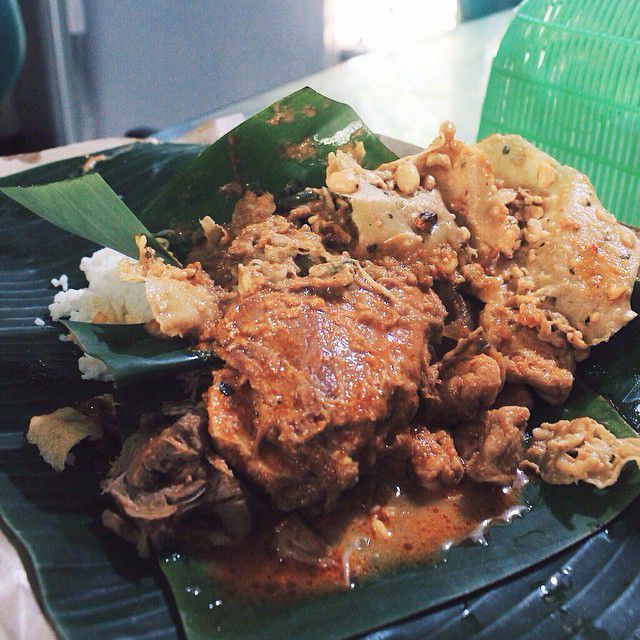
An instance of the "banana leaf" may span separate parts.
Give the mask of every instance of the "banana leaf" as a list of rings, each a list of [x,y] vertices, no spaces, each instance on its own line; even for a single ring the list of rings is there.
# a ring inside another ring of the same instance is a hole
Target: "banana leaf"
[[[148,244],[170,263],[178,264],[171,254],[160,245],[155,238],[109,186],[99,174],[91,174],[60,182],[28,187],[3,187],[0,191],[34,213],[67,231],[135,258],[139,257],[135,240],[137,235],[147,236]]]
[[[528,632],[552,610],[565,606],[562,599],[542,598],[541,585],[552,594],[554,584],[562,584],[564,568],[575,565],[576,585],[587,584],[577,566],[588,569],[591,591],[602,591],[611,600],[593,610],[625,613],[638,594],[631,577],[621,588],[612,576],[629,576],[634,564],[615,559],[636,549],[636,509],[617,517],[609,536],[603,533],[570,547],[615,518],[640,492],[640,474],[627,468],[619,484],[603,492],[586,486],[545,487],[532,482],[525,490],[531,509],[508,526],[490,529],[488,546],[459,546],[437,561],[371,578],[353,591],[282,605],[246,605],[226,599],[217,607],[220,591],[196,560],[178,549],[155,565],[139,561],[132,550],[101,527],[98,517],[105,503],[97,485],[102,471],[96,469],[91,445],[80,445],[76,465],[59,475],[49,469],[22,437],[29,417],[77,401],[80,393],[104,392],[105,386],[80,382],[72,346],[58,341],[55,326],[35,327],[34,317],[44,317],[53,292],[48,280],[66,271],[73,286],[83,286],[77,264],[95,245],[57,229],[6,199],[0,199],[1,250],[0,255],[0,329],[4,338],[0,363],[3,412],[0,418],[0,514],[25,557],[42,606],[61,638],[174,638],[181,628],[188,640],[210,637],[341,637],[365,632],[403,617],[422,613],[411,621],[371,634],[370,638],[421,637],[456,637],[498,629],[497,638],[513,637],[511,629],[499,625],[511,621],[515,628]],[[579,371],[580,381],[562,415],[592,415],[620,435],[634,434],[640,402],[634,380],[640,360],[639,321],[634,321],[611,343],[597,348]],[[203,150],[197,146],[139,144],[112,152],[96,168],[133,212],[143,212],[162,199],[161,189],[179,172],[183,182],[190,162]],[[0,186],[45,183],[79,175],[84,158],[47,165],[0,182]],[[621,344],[626,349],[624,367],[614,355]],[[142,216],[143,224],[154,233],[165,225],[155,226]],[[539,417],[553,417],[547,408],[539,406]],[[120,346],[129,340],[121,333]],[[598,572],[610,568],[621,573]]]
[[[372,168],[397,158],[366,126],[350,106],[331,100],[307,87],[286,97],[253,116],[210,146],[175,178],[140,214],[140,219],[151,227],[174,228],[193,225],[198,218],[209,215],[219,222],[228,221],[233,205],[220,191],[220,187],[232,181],[258,186],[273,193],[283,190],[288,183],[296,183],[303,186],[319,187],[324,184],[327,154],[341,147],[361,141],[365,147],[364,166]]]
[[[161,368],[164,376],[212,362],[212,354],[191,349],[187,341],[179,338],[160,340],[147,332],[143,324],[123,325],[92,323],[63,320],[62,322],[76,337],[84,351],[102,360],[110,363],[110,370],[115,380],[122,384],[133,384],[157,375],[156,368]]]

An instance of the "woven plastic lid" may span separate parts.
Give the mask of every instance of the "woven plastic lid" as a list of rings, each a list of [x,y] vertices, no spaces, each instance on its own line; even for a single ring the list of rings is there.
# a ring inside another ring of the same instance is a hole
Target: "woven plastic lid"
[[[600,0],[526,0],[519,8],[503,39],[493,64],[482,113],[478,138],[494,132],[518,133],[564,163],[578,168],[590,177],[604,205],[625,223],[640,226],[640,4],[635,0],[618,0],[611,2]]]

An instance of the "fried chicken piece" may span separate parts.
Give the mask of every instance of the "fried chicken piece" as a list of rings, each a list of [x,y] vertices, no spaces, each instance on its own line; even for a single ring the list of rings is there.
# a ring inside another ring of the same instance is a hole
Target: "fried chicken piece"
[[[457,426],[454,432],[455,445],[464,463],[467,477],[473,481],[501,484],[509,484],[513,479],[522,455],[522,439],[530,414],[528,408],[515,406],[506,406],[498,409],[483,412],[475,421]]]
[[[431,381],[422,386],[423,404],[423,416],[432,424],[447,426],[470,420],[481,410],[491,407],[504,383],[504,374],[496,360],[484,353],[488,345],[484,339],[482,329],[475,331],[466,338],[460,339],[455,349],[445,354],[441,362],[430,367],[437,370],[437,376],[432,376]]]
[[[352,282],[344,286],[322,286],[323,280],[290,277],[276,288],[267,285],[238,298],[229,306],[217,327],[216,350],[227,366],[214,374],[214,381],[208,393],[209,431],[217,448],[227,460],[270,494],[279,509],[290,510],[306,505],[330,503],[358,480],[360,468],[373,464],[388,435],[406,426],[416,411],[421,365],[428,335],[443,323],[444,309],[434,292],[424,292],[412,284],[411,275],[401,270],[393,271],[369,264],[353,269]]]
[[[410,442],[410,459],[411,465],[420,483],[424,488],[433,489],[441,485],[452,486],[458,484],[464,476],[465,472],[463,462],[455,448],[453,439],[449,433],[443,430],[433,432],[427,429],[420,428],[412,436]]]
[[[547,402],[558,405],[564,402],[571,390],[575,368],[575,353],[562,332],[553,332],[552,328],[547,336],[549,341],[542,339],[540,331],[524,324],[528,319],[520,316],[517,310],[500,305],[487,304],[481,313],[479,322],[492,348],[491,353],[506,371],[506,381],[516,383],[523,383],[529,385]]]
[[[440,413],[446,413],[446,423],[456,423],[472,417],[480,410],[492,405],[503,383],[503,379],[498,363],[492,358],[484,354],[479,354],[468,358],[464,358],[446,368],[442,381],[441,406]]]

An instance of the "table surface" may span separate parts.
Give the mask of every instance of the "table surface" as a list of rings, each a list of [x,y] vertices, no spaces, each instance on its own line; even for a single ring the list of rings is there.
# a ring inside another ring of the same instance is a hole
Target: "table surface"
[[[509,10],[463,24],[454,30],[428,39],[416,41],[396,50],[375,52],[355,57],[341,64],[307,77],[294,81],[161,131],[153,137],[166,141],[187,137],[188,141],[199,141],[197,131],[207,134],[207,124],[212,119],[237,114],[248,117],[281,98],[307,85],[333,99],[349,103],[373,131],[424,147],[437,135],[439,124],[444,120],[451,120],[456,124],[459,137],[468,142],[475,141],[490,67],[504,32],[515,12]]]
[[[447,119],[456,123],[460,137],[468,142],[475,139],[491,62],[513,13],[506,11],[461,26],[438,37],[412,43],[398,50],[366,54],[311,76],[295,81],[169,128],[153,137],[163,141],[212,142],[227,124],[237,122],[237,114],[249,116],[289,93],[308,85],[332,98],[351,104],[373,131],[425,147],[435,136],[441,121]],[[53,640],[55,635],[42,614],[32,592],[22,563],[17,553],[0,528],[0,564],[3,568],[0,583],[0,640]],[[127,142],[120,138],[85,142],[39,153],[0,159],[0,177],[51,161],[88,153]]]

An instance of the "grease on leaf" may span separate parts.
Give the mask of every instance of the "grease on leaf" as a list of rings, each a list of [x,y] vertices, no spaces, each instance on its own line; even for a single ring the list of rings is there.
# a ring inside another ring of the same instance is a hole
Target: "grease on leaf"
[[[282,148],[281,156],[301,162],[317,156],[318,152],[316,142],[311,137],[307,137],[299,143],[288,145]]]
[[[291,109],[287,106],[282,106],[279,101],[272,106],[273,111],[273,115],[271,119],[267,120],[267,124],[274,125],[278,125],[283,122],[285,123],[289,123],[293,122],[295,118],[294,114]]]

